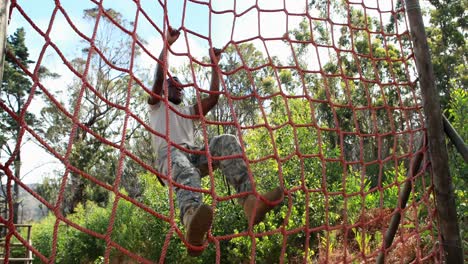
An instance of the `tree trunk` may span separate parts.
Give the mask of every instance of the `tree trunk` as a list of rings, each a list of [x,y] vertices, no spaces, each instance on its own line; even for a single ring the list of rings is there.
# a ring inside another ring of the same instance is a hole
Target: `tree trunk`
[[[4,0],[0,5],[0,83],[3,83],[4,61],[6,48],[7,38],[8,13],[9,11],[9,0]]]
[[[15,181],[13,184],[13,222],[18,225],[19,215],[19,202],[20,198],[19,191],[19,186]],[[16,156],[14,164],[15,164],[15,174],[14,176],[20,181],[21,163],[20,151],[19,150]]]
[[[85,184],[79,175],[72,175],[72,187],[71,185],[72,192],[72,196],[70,204],[70,208],[69,213],[74,213],[76,208],[80,202],[84,205],[85,201]]]

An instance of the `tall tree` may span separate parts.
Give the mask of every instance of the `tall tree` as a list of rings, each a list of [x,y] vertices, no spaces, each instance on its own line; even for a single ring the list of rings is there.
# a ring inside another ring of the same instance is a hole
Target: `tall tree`
[[[27,68],[35,62],[29,59],[29,53],[25,43],[26,34],[23,28],[18,28],[7,40],[7,50],[10,54],[6,56],[4,67],[3,81],[0,93],[1,102],[12,112],[18,117],[23,110],[27,99],[31,95],[32,85],[31,80],[21,68],[21,66]],[[0,111],[0,127],[2,132],[0,135],[0,159],[5,160],[13,158],[12,168],[14,177],[20,180],[21,172],[21,146],[25,144],[29,139],[20,136],[21,123],[12,116],[6,111]],[[13,218],[15,223],[18,223],[19,197],[19,185],[13,182],[13,209],[14,213]],[[36,116],[31,111],[26,111],[24,115],[24,121],[29,126],[36,126],[37,122]],[[57,77],[57,75],[51,73],[44,67],[40,67],[38,72],[39,78],[50,77]],[[2,197],[6,197],[6,187],[2,179]],[[3,206],[4,216],[7,217],[7,206]],[[35,90],[34,95],[40,94],[39,90]],[[17,150],[17,144],[21,140],[21,144]]]
[[[10,110],[19,115],[23,107],[31,89],[31,81],[21,69],[15,60],[26,67],[34,61],[29,60],[29,55],[28,50],[25,44],[25,32],[23,28],[19,28],[13,35],[8,38],[7,43],[7,48],[15,58],[7,56],[4,67],[4,79],[2,84],[1,97],[2,102],[7,105]],[[14,177],[20,179],[21,167],[21,151],[14,153],[18,141],[21,140],[20,135],[20,125],[16,120],[5,111],[0,112],[1,117],[0,122],[2,134],[0,137],[1,154],[6,155],[2,158],[14,158],[13,167]],[[19,198],[19,186],[14,182],[13,189],[13,201],[14,221],[16,224],[18,220]],[[30,125],[35,122],[35,118],[33,114],[28,112],[25,117],[26,124]],[[6,197],[6,187],[2,182],[2,187],[3,197]],[[7,217],[7,206],[5,206],[5,217]]]
[[[139,115],[145,111],[141,110],[146,106],[143,94],[143,89],[137,85],[133,75],[119,69],[129,69],[131,60],[137,58],[139,54],[138,46],[132,51],[132,44],[135,40],[117,27],[116,23],[124,27],[132,27],[133,23],[129,22],[123,18],[121,14],[112,9],[106,9],[101,19],[94,44],[91,50],[90,43],[84,42],[83,56],[72,60],[73,67],[83,75],[89,57],[89,64],[85,82],[77,76],[66,89],[70,91],[68,101],[62,103],[71,114],[78,103],[81,109],[78,116],[80,126],[76,132],[71,153],[69,157],[70,164],[81,171],[94,177],[102,183],[111,185],[115,183],[120,150],[111,144],[121,145],[124,120],[127,110]],[[72,172],[69,177],[69,181],[66,188],[71,195],[65,200],[63,211],[67,213],[73,212],[77,205],[81,203],[85,205],[87,200],[92,200],[102,207],[108,202],[109,192],[88,180],[80,173]],[[46,127],[45,136],[55,149],[64,154],[68,146],[69,134],[74,123],[52,104],[42,110],[42,122]],[[131,117],[127,126],[125,148],[131,148],[136,139],[135,134],[141,125]],[[99,10],[96,8],[84,10],[84,18],[94,25]],[[133,180],[126,177],[135,177],[137,171],[135,166],[135,170],[124,169],[123,183],[136,184]],[[128,96],[131,97],[129,108],[125,109]],[[131,193],[137,196],[138,190],[132,189]],[[131,72],[136,72],[137,68],[133,68]],[[104,140],[111,142],[105,144]],[[83,88],[82,97],[80,94]]]
[[[234,124],[234,115],[237,119],[239,126],[249,126],[254,125],[262,105],[262,100],[258,97],[266,94],[262,89],[262,80],[267,76],[272,75],[272,69],[264,66],[267,62],[267,60],[260,51],[256,49],[252,42],[247,44],[233,45],[228,46],[222,58],[224,58],[220,64],[222,70],[229,73],[224,79],[225,87],[225,94],[220,101],[212,113],[213,120],[224,123],[222,133],[226,133],[238,135],[237,128]],[[247,69],[252,69],[260,67],[259,70],[253,71]]]

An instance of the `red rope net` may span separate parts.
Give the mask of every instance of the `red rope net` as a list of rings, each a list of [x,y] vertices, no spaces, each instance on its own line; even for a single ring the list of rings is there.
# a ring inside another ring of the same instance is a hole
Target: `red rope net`
[[[248,225],[239,206],[229,202],[240,196],[229,192],[220,173],[212,168],[211,161],[236,157],[214,157],[204,151],[210,161],[209,172],[203,183],[204,201],[215,209],[215,220],[209,232],[204,254],[199,258],[209,262],[285,262],[289,263],[330,262],[350,263],[372,261],[382,253],[388,262],[439,262],[442,254],[438,242],[431,178],[424,140],[424,123],[404,5],[398,1],[199,1],[91,1],[79,5],[56,1],[37,8],[51,17],[36,21],[37,11],[23,1],[11,1],[9,32],[16,26],[25,26],[33,63],[23,61],[10,47],[6,59],[30,81],[30,87],[21,99],[21,107],[17,109],[10,105],[3,92],[0,106],[17,130],[8,155],[3,152],[0,165],[7,209],[0,219],[5,227],[5,260],[14,257],[13,244],[18,242],[32,252],[35,259],[44,262],[111,260],[117,262],[173,262],[186,260],[184,230],[178,216],[174,190],[155,184],[156,175],[167,180],[169,186],[178,185],[153,167],[154,155],[148,145],[149,134],[154,134],[172,142],[168,135],[160,135],[148,125],[145,101],[152,85],[152,75],[169,26],[179,27],[181,38],[169,51],[173,68],[164,70],[170,75],[179,75],[187,89],[186,100],[196,103],[209,93],[209,74],[212,65],[207,58],[208,47],[223,47],[223,58],[214,70],[221,72],[221,98],[215,109],[199,122],[196,134],[200,146],[208,146],[211,136],[224,133],[235,134],[240,140],[249,173],[258,194],[278,185],[284,188],[285,200],[260,224],[254,227]],[[48,222],[34,222],[32,241],[15,225],[15,185],[32,197],[49,213]],[[49,178],[49,193],[26,184],[17,174],[19,157],[30,160],[46,158],[54,162],[54,186]],[[76,241],[93,254],[69,257]],[[389,244],[391,218],[401,217],[393,243]],[[30,141],[46,151],[43,158],[25,148]],[[62,75],[58,79],[44,73],[44,67]],[[84,21],[75,11],[80,8],[86,10]],[[30,115],[35,113],[39,122],[30,122]]]

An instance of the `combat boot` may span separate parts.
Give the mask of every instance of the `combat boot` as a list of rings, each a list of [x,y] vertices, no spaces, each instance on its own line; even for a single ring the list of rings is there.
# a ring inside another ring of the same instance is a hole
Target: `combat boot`
[[[197,207],[190,207],[185,213],[183,218],[183,222],[186,228],[185,238],[189,244],[196,246],[202,246],[206,239],[206,235],[212,223],[213,217],[213,211],[211,207],[205,204],[202,204]],[[194,257],[202,254],[203,250],[195,250],[188,248],[189,255]]]
[[[256,225],[264,219],[265,215],[283,200],[283,191],[281,187],[278,187],[261,196],[266,200],[276,204],[276,205],[271,205],[266,203],[261,199],[257,199],[256,195],[249,195],[245,200],[243,206],[246,218],[249,222],[253,219],[253,225]]]

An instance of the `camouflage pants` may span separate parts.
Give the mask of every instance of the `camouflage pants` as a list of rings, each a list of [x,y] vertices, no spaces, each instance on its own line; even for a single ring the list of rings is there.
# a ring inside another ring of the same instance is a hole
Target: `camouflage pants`
[[[179,184],[193,188],[201,189],[201,177],[206,176],[208,163],[207,157],[203,155],[188,153],[174,147],[172,147],[171,152],[171,178]],[[232,159],[212,160],[213,168],[219,168],[225,176],[229,184],[233,186],[237,193],[252,191],[252,189],[245,162],[242,158],[230,158]],[[228,156],[242,154],[242,149],[236,137],[232,135],[220,135],[210,140],[209,147],[209,151],[212,157]],[[181,218],[182,219],[187,209],[193,206],[196,206],[202,203],[203,199],[202,193],[182,188],[175,187],[175,190]],[[165,154],[160,152],[158,162],[162,173],[167,174],[167,150]],[[242,197],[237,200],[242,204],[245,198]],[[203,148],[197,150],[205,150]]]

